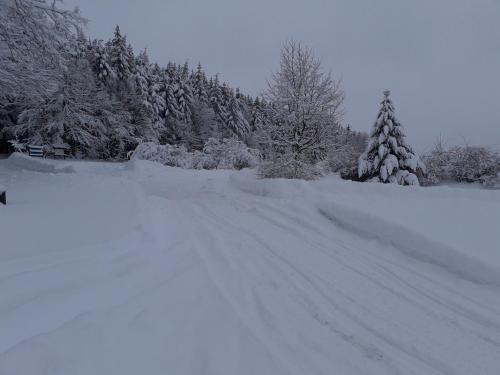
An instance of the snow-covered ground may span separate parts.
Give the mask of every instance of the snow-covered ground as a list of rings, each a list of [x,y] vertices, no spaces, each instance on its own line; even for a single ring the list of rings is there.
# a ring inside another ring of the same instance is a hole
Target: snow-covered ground
[[[144,161],[119,164],[108,163],[35,161],[16,155],[0,162],[0,183],[7,188],[8,206],[0,206],[0,375],[209,374],[219,375],[268,374],[401,374],[498,375],[500,370],[500,192],[456,187],[412,188],[343,182],[333,176],[314,182],[255,179],[252,171],[186,171]]]

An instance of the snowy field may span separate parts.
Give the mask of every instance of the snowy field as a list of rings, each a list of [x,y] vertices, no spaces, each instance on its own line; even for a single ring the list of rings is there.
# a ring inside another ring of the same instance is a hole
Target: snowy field
[[[0,162],[0,185],[7,187],[8,206],[0,206],[0,375],[212,374],[216,375],[273,374],[332,374],[499,375],[500,369],[500,191],[452,187],[421,188],[349,183],[332,176],[315,182],[256,179],[252,171],[192,171],[170,168],[144,161],[120,164],[60,161],[37,161],[17,155]]]

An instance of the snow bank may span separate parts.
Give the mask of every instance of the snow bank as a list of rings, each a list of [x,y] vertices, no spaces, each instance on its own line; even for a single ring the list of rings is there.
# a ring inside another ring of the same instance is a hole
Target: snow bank
[[[299,180],[273,179],[258,179],[254,170],[248,170],[237,173],[231,175],[229,179],[230,185],[242,192],[256,196],[280,198],[288,197],[296,195],[303,195],[305,191],[299,187],[305,182]]]
[[[385,244],[391,245],[416,259],[444,267],[449,271],[470,281],[500,285],[500,254],[497,225],[500,220],[500,192],[481,188],[441,187],[424,188],[418,187],[405,187],[372,183],[361,183],[344,181],[335,176],[330,176],[317,181],[303,181],[279,179],[274,180],[259,180],[251,170],[231,175],[228,181],[232,186],[242,192],[263,198],[284,199],[304,207],[319,207],[322,215],[345,229],[365,237],[374,238]]]
[[[440,266],[464,279],[478,283],[500,285],[500,269],[491,266],[446,245],[430,239],[408,228],[393,221],[387,220],[382,217],[347,207],[337,203],[323,204],[317,208],[324,216],[343,228],[363,237],[377,240],[384,244],[389,245],[419,260]]]
[[[482,264],[490,265],[500,272],[500,252],[498,232],[498,224],[500,220],[500,191],[494,190],[487,190],[477,187],[445,186],[426,188],[413,187],[409,188],[392,185],[371,184],[350,182],[346,183],[336,178],[328,177],[314,185],[314,191],[320,191],[323,195],[323,201],[339,203],[346,207],[377,217],[381,217],[392,224],[401,226],[430,240],[445,245],[450,248],[456,250],[458,258],[464,255],[468,258],[476,259]]]
[[[13,153],[8,159],[2,162],[2,165],[10,169],[17,170],[23,170],[35,172],[46,173],[74,173],[74,169],[69,166],[60,166],[49,161],[41,159],[36,159],[21,153]]]
[[[22,257],[43,256],[49,253],[66,253],[73,249],[96,246],[127,236],[141,224],[139,215],[142,211],[141,198],[136,186],[125,179],[110,173],[106,164],[102,164],[92,163],[92,172],[65,173],[75,169],[58,160],[53,165],[48,161],[38,160],[16,154],[0,163],[0,179],[7,186],[8,205],[3,207],[0,216],[0,278],[2,262]],[[119,165],[115,165],[115,174],[118,172]]]

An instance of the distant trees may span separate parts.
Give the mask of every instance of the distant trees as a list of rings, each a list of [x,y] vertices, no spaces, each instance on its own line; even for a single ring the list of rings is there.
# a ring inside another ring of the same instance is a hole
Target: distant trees
[[[358,180],[358,162],[361,155],[366,150],[368,139],[368,134],[351,130],[349,126],[347,128],[341,127],[337,127],[334,140],[328,150],[325,168],[327,171],[339,173],[342,178],[352,180]]]
[[[417,176],[425,171],[425,166],[414,152],[406,140],[403,128],[395,116],[395,110],[390,97],[390,91],[384,91],[384,96],[378,116],[372,130],[366,151],[361,157],[359,161],[359,178],[363,180],[374,180],[385,183],[397,183],[401,185],[419,185],[419,180]]]
[[[301,178],[310,179],[316,177],[319,173],[317,163],[325,158],[342,115],[341,108],[344,99],[344,95],[339,83],[322,71],[320,60],[315,57],[310,49],[293,40],[283,46],[281,53],[280,69],[273,76],[265,96],[268,103],[266,107],[266,113],[269,123],[262,128],[262,140],[264,159],[260,172],[263,177]]]

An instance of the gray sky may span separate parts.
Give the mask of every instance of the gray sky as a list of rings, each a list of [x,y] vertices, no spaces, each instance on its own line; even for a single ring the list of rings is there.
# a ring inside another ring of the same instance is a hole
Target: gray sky
[[[78,5],[90,22],[88,29],[89,36],[108,39],[118,23],[136,51],[147,47],[151,58],[163,65],[169,61],[182,62],[188,59],[193,66],[200,60],[208,73],[221,73],[223,79],[249,93],[257,94],[265,87],[266,81],[278,64],[280,44],[287,39],[294,38],[310,46],[323,60],[324,68],[342,80],[346,93],[346,122],[356,129],[368,131],[373,123],[384,88],[392,89],[398,117],[406,128],[409,140],[420,151],[428,149],[440,134],[451,144],[468,143],[500,146],[500,0],[205,0],[65,0],[66,6]]]

